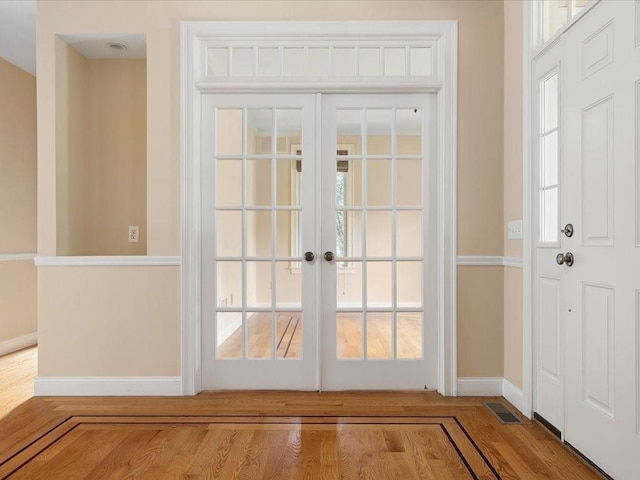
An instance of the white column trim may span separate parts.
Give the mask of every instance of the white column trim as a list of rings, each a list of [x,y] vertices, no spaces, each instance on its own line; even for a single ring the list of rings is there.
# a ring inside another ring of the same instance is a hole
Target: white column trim
[[[35,265],[38,267],[51,267],[88,266],[92,267],[99,266],[180,266],[182,258],[178,256],[35,256]]]
[[[30,260],[34,259],[37,255],[36,253],[0,253],[0,262],[7,261],[13,261]]]
[[[25,348],[33,346],[37,344],[37,331],[32,333],[28,334],[0,342],[0,356],[6,355],[17,351]]]
[[[34,396],[178,396],[182,395],[182,383],[180,377],[150,376],[152,377],[37,377],[34,382]]]

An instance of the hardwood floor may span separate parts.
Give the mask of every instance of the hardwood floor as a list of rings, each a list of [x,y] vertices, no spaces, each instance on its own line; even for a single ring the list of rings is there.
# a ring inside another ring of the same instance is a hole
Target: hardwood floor
[[[368,313],[367,320],[366,342],[367,346],[367,358],[380,359],[393,358],[392,342],[393,338],[391,313]],[[302,315],[298,312],[278,313],[275,350],[278,358],[299,358],[302,354]],[[360,314],[354,313],[337,313],[337,353],[339,358],[363,358],[363,339],[364,331]],[[273,345],[271,313],[261,312],[252,314],[247,320],[247,358],[272,358]],[[422,357],[421,335],[422,331],[421,313],[397,313],[397,357],[408,359]],[[238,329],[218,347],[218,358],[242,358],[242,329]]]
[[[0,479],[105,479],[109,478],[172,479],[218,478],[223,479],[411,479],[545,479],[586,480],[601,478],[536,423],[526,421],[521,425],[503,425],[483,404],[490,399],[472,397],[446,398],[432,392],[341,392],[331,393],[267,391],[263,392],[212,392],[190,397],[47,397],[27,399],[0,420]],[[2,369],[7,358],[0,358],[0,382],[4,385],[26,377],[13,369]],[[9,389],[1,392],[3,404],[14,404],[20,397],[10,398]]]
[[[4,417],[16,407],[33,396],[33,382],[37,373],[37,347],[32,347],[0,357],[0,384],[1,388],[0,397],[0,418]]]

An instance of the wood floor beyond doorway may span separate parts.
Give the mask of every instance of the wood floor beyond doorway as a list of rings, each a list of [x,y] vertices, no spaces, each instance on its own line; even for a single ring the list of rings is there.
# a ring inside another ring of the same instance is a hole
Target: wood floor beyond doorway
[[[336,316],[336,345],[338,358],[356,359],[365,357],[364,344],[366,342],[366,359],[394,359],[393,338],[393,314],[382,312],[368,312],[365,331],[361,314],[340,312]],[[272,358],[272,349],[276,352],[277,358],[302,358],[302,314],[298,312],[283,312],[276,314],[275,350],[273,348],[273,324],[270,312],[256,312],[248,316],[246,324],[247,347],[246,358]],[[418,313],[397,312],[396,321],[396,358],[405,359],[418,359],[422,357],[422,315]],[[242,358],[242,330],[241,326],[218,346],[217,354],[218,358]]]

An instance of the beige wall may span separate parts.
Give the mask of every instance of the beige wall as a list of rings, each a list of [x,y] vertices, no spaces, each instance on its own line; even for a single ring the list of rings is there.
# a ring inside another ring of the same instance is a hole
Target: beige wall
[[[36,82],[35,77],[0,58],[0,255],[14,253],[33,253],[36,249]],[[32,260],[0,261],[0,344],[13,339],[36,332],[36,271]]]
[[[147,234],[146,221],[147,199],[146,191],[147,141],[146,76],[146,59],[134,60],[89,60],[89,133],[91,166],[90,173],[90,233],[91,253],[97,255],[146,255],[146,240]],[[128,242],[128,225],[139,226],[140,237],[138,243]]]
[[[146,249],[146,60],[111,60],[87,59],[60,39],[56,37],[56,115],[57,255],[145,255]],[[136,243],[127,242],[128,225],[140,226],[140,241]]]
[[[36,290],[36,269],[32,259],[16,261],[0,261],[0,346],[3,342],[27,335],[35,333],[37,329]]]
[[[501,296],[503,280],[503,267],[494,266],[488,267],[467,266],[458,268],[458,377],[502,377],[504,360],[503,349],[503,301]]]
[[[521,268],[506,267],[504,273],[504,377],[517,387],[522,389],[523,374],[523,273]]]
[[[521,1],[505,1],[504,6],[504,27],[505,31],[504,48],[504,218],[504,226],[511,220],[519,220],[523,218],[522,200],[523,196],[522,183],[523,150],[522,137],[523,132],[522,115],[522,14],[523,6]],[[523,333],[522,268],[504,268],[504,376],[517,387],[522,387]],[[522,257],[522,240],[506,240],[506,228],[502,228],[505,233],[504,246],[504,256]]]
[[[36,251],[36,96],[36,81],[35,77],[0,58],[0,253],[20,253]]]
[[[38,271],[38,306],[40,314],[39,329],[39,376],[180,376],[180,324],[176,319],[180,317],[180,270],[174,267],[41,267]]]
[[[39,252],[44,255],[56,254],[56,145],[55,76],[54,59],[56,34],[69,33],[133,32],[147,34],[147,226],[147,254],[152,255],[180,255],[180,162],[179,21],[184,20],[459,20],[458,174],[459,255],[501,255],[503,251],[503,87],[503,2],[483,1],[321,1],[268,1],[211,1],[207,2],[39,1],[38,7],[39,143]],[[460,324],[461,375],[502,375],[502,369],[502,349],[502,282],[494,282],[494,269],[478,267],[477,274],[459,268],[461,281],[460,306],[465,314]],[[41,296],[51,301],[40,304],[40,322],[46,328],[41,337],[48,347],[42,350],[41,366],[50,362],[59,365],[55,375],[64,375],[75,370],[72,365],[58,362],[60,338],[48,334],[63,326],[72,330],[83,326],[87,318],[79,315],[61,318],[58,307],[69,297],[53,298],[49,292],[69,281],[63,272],[52,268],[40,281]],[[176,302],[170,326],[179,332],[179,285],[168,281],[166,285],[155,284],[155,297],[166,296]],[[160,354],[172,365],[163,369],[163,374],[175,372],[180,364],[179,352],[161,352],[163,345],[148,343],[147,348],[151,357]],[[124,337],[136,328],[140,320],[110,315],[113,325]],[[90,355],[83,367],[86,372],[99,371],[105,374],[122,374],[120,369],[99,362]],[[464,339],[472,338],[476,331],[497,333],[488,337],[482,349],[470,347]],[[115,290],[110,293],[111,303],[105,303],[106,315],[118,309],[123,292]],[[85,341],[90,344],[99,338],[99,327],[85,331]],[[483,292],[486,308],[473,308],[476,289]],[[84,293],[93,299],[101,286],[88,284]],[[124,355],[133,355],[128,344],[119,348]],[[140,309],[149,297],[140,297]]]
[[[88,93],[88,60],[60,39],[55,38],[56,54],[55,88],[56,110],[56,155],[57,167],[56,171],[57,193],[56,205],[57,209],[57,254],[62,255],[85,255],[90,251],[89,228],[90,193],[89,184],[89,166],[90,144],[87,129],[89,122]]]

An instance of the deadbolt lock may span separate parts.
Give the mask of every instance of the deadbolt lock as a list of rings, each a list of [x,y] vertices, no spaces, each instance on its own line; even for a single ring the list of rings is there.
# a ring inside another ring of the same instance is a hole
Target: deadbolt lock
[[[574,232],[574,228],[572,224],[570,223],[569,223],[565,225],[565,226],[561,231],[561,233],[565,234],[566,237],[572,237]]]

